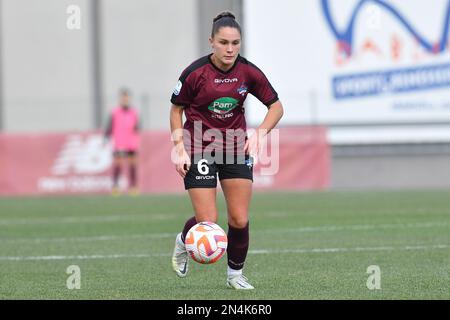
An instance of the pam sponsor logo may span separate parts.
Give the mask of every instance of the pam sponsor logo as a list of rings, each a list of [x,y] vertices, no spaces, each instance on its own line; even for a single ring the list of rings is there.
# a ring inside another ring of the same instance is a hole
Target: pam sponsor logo
[[[212,112],[220,114],[224,114],[229,112],[238,106],[239,101],[233,98],[229,97],[223,97],[214,101],[208,108]]]

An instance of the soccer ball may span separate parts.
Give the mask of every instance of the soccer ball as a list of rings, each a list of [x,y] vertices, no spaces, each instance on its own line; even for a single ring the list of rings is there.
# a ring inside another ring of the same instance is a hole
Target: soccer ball
[[[187,251],[194,261],[203,264],[211,264],[217,262],[224,254],[227,248],[228,239],[226,234],[220,226],[212,222],[200,222],[192,227],[188,232],[186,236],[185,243]]]

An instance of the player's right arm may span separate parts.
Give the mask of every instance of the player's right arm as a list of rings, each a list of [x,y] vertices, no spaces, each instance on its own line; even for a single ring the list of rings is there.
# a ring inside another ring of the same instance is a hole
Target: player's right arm
[[[174,153],[172,151],[173,159],[177,171],[184,179],[191,165],[190,157],[185,148],[183,141],[183,120],[182,118],[185,108],[189,108],[195,96],[194,92],[195,82],[195,77],[193,73],[199,64],[198,62],[195,62],[184,70],[178,80],[173,92],[170,100],[172,104],[170,114],[170,123],[172,136],[172,140],[174,143]]]
[[[170,124],[172,136],[172,140],[174,144],[175,152],[175,159],[173,159],[175,163],[176,171],[184,178],[191,165],[191,161],[189,156],[186,151],[183,141],[183,122],[182,118],[184,109],[180,106],[172,104],[170,114]]]

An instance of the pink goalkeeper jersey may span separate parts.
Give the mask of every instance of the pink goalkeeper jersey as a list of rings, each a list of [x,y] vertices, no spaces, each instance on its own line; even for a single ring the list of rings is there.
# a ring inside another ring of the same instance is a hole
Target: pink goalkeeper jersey
[[[114,143],[114,151],[137,151],[139,142],[139,137],[137,129],[138,125],[138,115],[135,109],[131,107],[126,109],[119,106],[112,111],[111,128],[111,133]]]

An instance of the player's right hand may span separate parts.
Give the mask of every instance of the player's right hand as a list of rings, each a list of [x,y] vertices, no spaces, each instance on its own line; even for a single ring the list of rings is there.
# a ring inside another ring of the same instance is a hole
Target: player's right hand
[[[184,179],[186,175],[190,168],[191,164],[191,160],[190,158],[183,146],[183,147],[181,147],[177,148],[176,153],[175,166],[176,170],[180,175]]]

